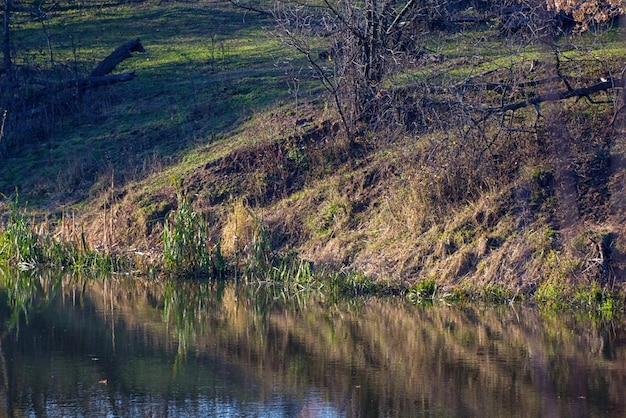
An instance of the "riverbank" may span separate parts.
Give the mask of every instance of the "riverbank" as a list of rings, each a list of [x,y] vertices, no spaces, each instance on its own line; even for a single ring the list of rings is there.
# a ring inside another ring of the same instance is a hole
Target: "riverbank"
[[[611,288],[595,280],[583,281],[567,286],[557,280],[546,280],[536,287],[523,290],[495,282],[480,284],[469,281],[455,286],[442,284],[433,279],[424,279],[412,282],[374,280],[360,271],[319,266],[303,259],[294,252],[284,255],[273,251],[263,226],[241,204],[238,209],[246,215],[238,220],[238,235],[247,240],[245,246],[227,249],[234,252],[226,256],[219,244],[213,246],[207,240],[207,222],[193,208],[188,199],[179,195],[178,206],[170,221],[165,223],[161,257],[148,261],[143,253],[125,251],[113,253],[92,248],[87,243],[84,233],[69,229],[61,240],[40,228],[43,234],[33,231],[34,219],[30,218],[14,203],[9,219],[0,232],[0,269],[7,284],[16,280],[24,289],[14,290],[28,301],[33,297],[34,287],[22,283],[31,283],[29,277],[59,271],[54,277],[68,275],[106,281],[120,274],[167,284],[189,281],[212,283],[220,287],[220,283],[234,282],[257,291],[273,293],[282,300],[297,300],[303,297],[315,297],[327,302],[363,298],[400,297],[410,303],[418,305],[460,305],[473,304],[535,306],[546,312],[565,312],[603,322],[623,317],[626,294],[617,287]]]
[[[349,293],[401,293],[416,301],[438,299],[532,300],[578,307],[589,304],[600,311],[622,310],[626,288],[626,149],[620,88],[603,96],[547,102],[513,111],[496,111],[501,104],[594,84],[599,75],[619,74],[626,62],[623,34],[617,28],[586,35],[564,33],[551,45],[503,36],[488,24],[420,33],[412,52],[380,85],[370,104],[385,118],[369,125],[359,120],[348,133],[333,99],[318,82],[307,59],[278,41],[267,17],[232,7],[228,2],[121,5],[103,1],[99,10],[71,6],[49,16],[49,35],[56,52],[52,57],[28,54],[40,47],[39,26],[25,21],[14,28],[19,49],[15,64],[26,74],[36,69],[43,76],[59,76],[62,67],[85,73],[97,58],[127,39],[140,38],[146,51],[124,62],[124,70],[138,74],[132,81],[85,93],[69,104],[47,109],[48,118],[30,118],[12,114],[3,122],[1,190],[4,194],[2,231],[6,242],[51,249],[37,256],[88,269],[137,271],[183,277],[188,273],[225,279],[250,274],[259,279],[325,287],[334,280]],[[8,255],[8,261],[27,270],[45,262]],[[323,52],[327,47],[323,39],[314,39],[313,46]],[[27,101],[31,87],[13,91]],[[316,61],[329,72],[334,71],[332,61]]]

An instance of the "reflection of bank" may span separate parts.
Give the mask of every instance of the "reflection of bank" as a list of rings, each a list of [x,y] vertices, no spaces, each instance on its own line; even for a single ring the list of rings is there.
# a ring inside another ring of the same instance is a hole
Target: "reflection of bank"
[[[530,376],[535,386],[538,398],[540,416],[547,417],[557,417],[561,416],[559,402],[554,381],[551,375],[549,359],[544,347],[533,338],[529,339],[528,354],[530,366]]]
[[[578,324],[565,316],[548,318],[529,308],[485,307],[412,306],[395,299],[357,299],[336,303],[324,302],[323,295],[299,294],[300,300],[285,299],[277,289],[239,286],[229,282],[180,282],[152,283],[138,278],[98,280],[64,279],[58,282],[33,276],[21,282],[31,293],[30,302],[15,327],[5,330],[0,341],[2,385],[0,415],[113,415],[117,416],[156,415],[178,415],[345,416],[540,416],[600,415],[607,402],[618,415],[626,410],[620,393],[626,382],[625,338],[608,340],[602,325]],[[15,283],[3,279],[0,296],[3,324],[11,317],[9,292],[15,292]],[[622,344],[609,350],[613,360],[602,358],[604,345]],[[613,335],[624,335],[624,327],[613,324]]]
[[[610,196],[611,202],[610,207],[613,214],[617,215],[617,219],[622,229],[616,232],[622,236],[626,233],[626,195],[626,126],[620,126],[621,134],[616,136],[615,143],[611,149],[610,162],[610,177],[612,180],[609,186]],[[626,277],[626,259],[615,260],[612,264],[615,266],[615,277]],[[616,250],[614,256],[618,256],[620,252]],[[620,112],[624,112],[623,108]]]

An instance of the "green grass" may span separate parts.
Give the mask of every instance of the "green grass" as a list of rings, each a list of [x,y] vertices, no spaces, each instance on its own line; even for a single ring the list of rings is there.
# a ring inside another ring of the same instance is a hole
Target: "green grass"
[[[117,71],[136,71],[138,77],[131,82],[90,93],[78,104],[78,112],[60,117],[53,132],[8,132],[7,141],[17,144],[26,143],[28,147],[18,145],[5,161],[7,168],[0,178],[0,192],[9,193],[16,187],[29,195],[31,203],[36,206],[50,200],[74,202],[89,194],[90,186],[114,172],[120,185],[140,180],[165,167],[184,161],[187,154],[197,154],[196,160],[212,158],[211,154],[198,153],[199,148],[209,146],[258,112],[269,108],[278,102],[290,100],[288,68],[306,68],[304,61],[280,43],[268,28],[271,22],[220,3],[147,3],[120,4],[113,2],[99,2],[97,6],[68,3],[50,14],[49,29],[57,65],[76,69],[83,75],[120,43],[135,37],[141,38],[147,52],[121,63]],[[416,70],[393,77],[393,83],[408,83],[424,79],[434,82],[433,76],[457,80],[492,69],[505,69],[516,63],[542,57],[542,50],[534,46],[511,51],[497,37],[487,36],[485,28],[423,40],[427,48],[446,58],[437,66],[416,66]],[[45,71],[49,65],[44,34],[39,23],[22,23],[15,28],[16,64],[35,65]],[[607,35],[610,51],[619,51],[619,36],[612,32]],[[478,58],[460,66],[455,60],[469,56]],[[311,88],[311,80],[300,75],[301,82]],[[32,135],[42,135],[45,139],[34,142]],[[30,172],[38,172],[37,178],[29,177]],[[179,172],[188,171],[191,167],[180,167]]]
[[[135,169],[158,162],[161,167],[175,163],[199,145],[207,145],[251,116],[255,112],[289,96],[285,72],[274,64],[294,57],[265,30],[267,22],[250,15],[243,20],[243,12],[218,3],[187,4],[181,3],[153,4],[145,2],[125,5],[102,2],[98,7],[71,5],[51,14],[49,25],[56,66],[78,69],[78,76],[85,76],[97,63],[121,43],[138,36],[147,50],[121,63],[116,72],[135,71],[137,76],[133,81],[86,93],[85,97],[75,104],[75,112],[57,118],[54,129],[6,132],[5,142],[12,150],[2,163],[7,168],[0,178],[0,192],[9,193],[16,187],[28,194],[32,205],[37,206],[50,199],[81,198],[97,179],[114,171],[119,185],[149,176],[153,171]],[[39,25],[23,23],[15,28],[13,39],[16,47],[15,64],[37,66],[45,79],[50,66],[43,33]],[[43,137],[34,143],[33,134]],[[30,176],[31,172],[38,172],[37,178]]]
[[[43,261],[44,253],[39,238],[31,228],[30,220],[23,209],[19,207],[19,198],[16,193],[15,201],[10,203],[10,213],[6,223],[0,231],[0,260],[20,266],[24,268],[34,267],[38,262]]]
[[[616,60],[620,61],[626,58],[626,52],[624,48],[624,35],[616,29],[580,35],[567,34],[556,40],[552,47],[531,42],[507,44],[505,37],[496,35],[492,29],[485,29],[480,27],[438,37],[425,36],[417,49],[422,48],[437,59],[436,64],[419,65],[395,75],[387,82],[387,86],[426,82],[435,84],[450,85],[474,80],[480,82],[486,80],[492,82],[506,82],[508,77],[515,77],[521,71],[529,70],[535,61],[541,68],[535,65],[534,74],[530,74],[530,79],[537,79],[555,76],[554,50],[558,48],[562,55],[561,62],[562,69],[579,67],[582,72],[579,76],[594,76],[610,68],[617,75],[622,68],[612,67]]]
[[[570,312],[597,320],[604,321],[610,320],[620,317],[624,314],[624,304],[626,296],[620,291],[611,290],[607,286],[603,286],[595,280],[585,282],[572,286],[558,280],[553,279],[545,282],[540,285],[533,297],[541,309],[547,312]]]

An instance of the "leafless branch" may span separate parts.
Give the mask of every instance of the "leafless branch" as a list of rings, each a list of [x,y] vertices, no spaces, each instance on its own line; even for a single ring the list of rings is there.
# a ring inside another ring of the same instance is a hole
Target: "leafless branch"
[[[254,6],[250,3],[248,2],[244,2],[240,0],[229,0],[229,1],[234,7],[245,10],[250,12],[254,12],[266,17],[271,17],[272,13],[270,12]]]
[[[488,114],[500,113],[517,110],[529,106],[537,106],[541,103],[546,102],[563,100],[574,97],[581,98],[590,98],[591,95],[598,92],[605,91],[615,88],[623,88],[625,84],[624,79],[609,79],[611,80],[602,81],[590,86],[579,88],[568,88],[568,90],[557,92],[551,92],[513,103],[508,104],[501,107],[495,107],[486,108],[485,111]]]

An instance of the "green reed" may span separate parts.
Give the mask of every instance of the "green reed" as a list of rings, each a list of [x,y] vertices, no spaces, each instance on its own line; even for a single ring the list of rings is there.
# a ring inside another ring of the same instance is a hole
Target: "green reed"
[[[166,220],[163,231],[163,262],[165,270],[170,274],[179,277],[192,276],[196,277],[207,275],[213,278],[222,278],[226,271],[226,265],[221,253],[219,243],[211,246],[210,242],[207,222],[200,214],[196,212],[187,198],[179,192],[178,199],[178,209],[174,212],[171,220]]]
[[[26,214],[25,209],[20,209],[19,204],[18,193],[13,201],[9,203],[9,215],[5,225],[1,230],[0,235],[0,260],[26,268],[35,265],[43,259],[44,252],[40,241],[38,235],[33,232],[30,220]]]
[[[15,198],[8,203],[8,215],[6,220],[0,227],[0,263],[16,267],[21,270],[30,270],[40,267],[67,269],[76,272],[86,272],[109,273],[115,270],[123,264],[121,258],[96,251],[89,245],[83,232],[70,234],[71,238],[63,241],[56,239],[47,227],[47,223],[38,223],[36,217],[29,214],[26,205],[20,206],[18,193],[16,192]]]

